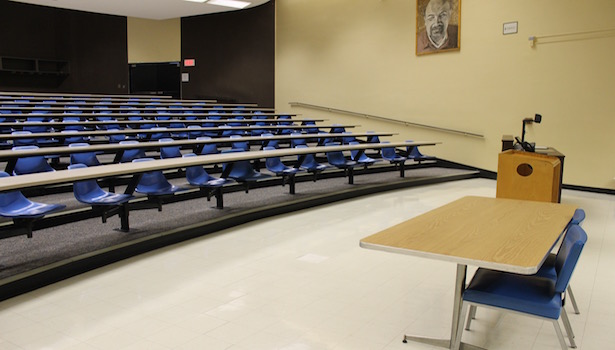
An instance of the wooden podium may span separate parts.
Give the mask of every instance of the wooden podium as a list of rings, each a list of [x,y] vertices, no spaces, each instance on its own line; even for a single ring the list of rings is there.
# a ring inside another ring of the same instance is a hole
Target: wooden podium
[[[560,198],[561,184],[561,163],[558,157],[530,152],[512,150],[508,150],[499,154],[498,162],[496,198],[504,198],[519,199],[559,203]]]

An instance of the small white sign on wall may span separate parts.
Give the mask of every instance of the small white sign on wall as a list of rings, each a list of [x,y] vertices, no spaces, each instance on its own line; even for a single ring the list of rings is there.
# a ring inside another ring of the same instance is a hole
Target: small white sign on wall
[[[518,22],[508,22],[503,24],[503,33],[504,35],[511,34],[516,34],[518,31]]]
[[[184,82],[189,82],[189,73],[182,73],[181,76],[181,81]]]

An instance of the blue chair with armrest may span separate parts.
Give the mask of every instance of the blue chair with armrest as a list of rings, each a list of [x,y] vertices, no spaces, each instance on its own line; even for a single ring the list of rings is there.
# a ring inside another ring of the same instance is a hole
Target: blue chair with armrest
[[[558,319],[562,318],[571,346],[575,348],[574,334],[564,307],[564,295],[583,248],[587,240],[587,234],[579,225],[571,225],[567,231],[556,257],[555,268],[557,275],[556,280],[532,275],[523,275],[479,268],[464,293],[461,314],[464,315],[469,307],[481,306],[524,314],[552,322],[556,332],[562,350],[568,350]],[[459,322],[457,333],[458,335],[454,341],[453,349],[459,349],[463,330],[463,322]],[[472,313],[469,313],[465,330],[469,330],[472,319]]]
[[[33,223],[37,220],[50,213],[64,209],[67,206],[60,204],[47,204],[31,201],[24,196],[19,190],[0,193],[0,216],[10,218],[13,220],[15,228],[10,230],[12,235],[22,234],[26,234],[28,238],[32,238]],[[0,170],[0,178],[9,177],[9,174]]]
[[[121,226],[120,230],[125,232],[129,231],[129,223],[128,219],[129,213],[129,209],[128,202],[135,197],[130,194],[116,193],[104,191],[98,184],[94,178],[90,180],[76,181],[73,185],[73,192],[76,199],[80,202],[92,206],[92,210],[100,213],[103,223],[106,223],[107,218],[116,215],[120,216]],[[68,170],[87,168],[86,164],[77,163],[68,166]]]

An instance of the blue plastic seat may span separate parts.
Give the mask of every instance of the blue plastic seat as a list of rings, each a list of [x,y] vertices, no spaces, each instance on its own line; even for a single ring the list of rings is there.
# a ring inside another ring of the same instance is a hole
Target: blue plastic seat
[[[292,118],[291,117],[287,115],[281,115],[277,117],[278,121],[278,125],[281,126],[291,126],[295,124],[291,121],[287,121],[287,120]],[[296,129],[288,128],[290,129],[282,129],[277,132],[280,134],[290,134],[296,131]]]
[[[342,133],[346,132],[345,127],[341,126],[341,124],[333,124],[331,129],[330,132],[331,133]]]
[[[87,141],[87,138],[80,134],[78,130],[62,130],[61,133],[65,135],[67,135],[63,137],[63,144],[65,145],[69,145],[73,143],[82,143]]]
[[[294,148],[300,145],[307,145],[307,143],[306,139],[302,137],[304,135],[301,133],[295,132],[290,134],[291,138],[291,147]]]
[[[279,146],[279,141],[274,139],[266,139],[274,136],[272,133],[262,133],[264,134],[259,135],[265,139],[262,142],[262,146],[263,148],[268,147],[278,148]]]
[[[160,158],[163,159],[176,158],[180,158],[182,157],[181,148],[180,146],[163,146],[165,142],[166,143],[172,142],[175,141],[171,138],[163,138],[157,141],[161,144],[160,151]]]
[[[21,138],[17,138],[13,139],[13,145],[16,146],[20,146],[37,145],[36,139],[35,138],[31,138],[19,137]],[[12,130],[11,135],[31,135],[32,133],[31,131],[27,131],[23,130],[21,131],[13,131]]]
[[[200,152],[198,152],[202,155],[211,154],[215,154],[220,153],[217,147],[217,143],[205,143],[207,144],[203,144],[203,145]],[[208,136],[201,136],[203,137],[198,137],[197,140],[211,140],[212,138]]]
[[[330,167],[324,164],[318,163],[315,158],[313,154],[307,154],[302,156],[298,156],[298,162],[303,156],[303,160],[300,166],[300,168],[314,174],[314,181],[316,181],[318,174]],[[299,145],[295,147],[299,149],[304,148],[308,148],[308,145]]]
[[[145,194],[151,199],[155,198],[159,204],[159,212],[161,209],[161,203],[158,198],[161,196],[166,196],[173,195],[178,192],[187,190],[185,188],[173,185],[169,182],[161,171],[160,170],[143,173],[135,189],[137,192]],[[135,159],[131,162],[153,161],[153,158],[141,158],[139,159]]]
[[[388,161],[392,164],[394,164],[400,168],[400,177],[405,177],[405,162],[407,158],[397,154],[397,153],[394,147],[385,147],[381,149],[381,155],[382,159]],[[382,143],[389,143],[387,141]]]
[[[246,160],[236,161],[237,162],[227,163],[223,163],[223,172],[226,176],[222,177],[233,179],[238,182],[241,182],[245,184],[245,192],[248,193],[249,189],[249,184],[257,181],[263,179],[270,178],[272,175],[265,174],[255,171],[250,161]],[[223,153],[236,152],[245,152],[240,149],[231,149],[229,150],[224,150]]]
[[[197,129],[193,131],[188,131],[187,136],[191,139],[195,139],[204,135],[203,131],[199,130],[201,129],[201,126],[197,125],[190,125],[186,128],[191,129]]]
[[[357,141],[356,137],[352,135],[352,132],[349,132],[345,131],[341,133],[345,135],[345,136],[342,137],[342,143],[345,144],[352,144],[352,143]]]
[[[244,151],[248,151],[250,150],[250,146],[248,141],[243,141],[241,140],[241,136],[237,135],[230,135],[230,138],[235,140],[231,143],[231,147],[234,149],[240,149]]]
[[[367,138],[367,142],[370,143],[380,143],[380,141],[379,136],[375,135],[368,135]],[[372,131],[367,131],[366,133],[370,134],[374,134],[374,132]]]
[[[563,297],[588,236],[579,225],[572,225],[567,231],[557,254],[555,266],[557,274],[556,280],[530,275],[522,275],[480,268],[476,272],[469,285],[463,294],[463,301],[461,315],[465,314],[469,306],[483,306],[525,314],[551,321],[555,329],[562,350],[568,349],[558,322],[561,317],[567,332],[571,347],[575,348],[574,335],[567,315],[563,305],[564,301]],[[459,349],[463,330],[463,322],[459,322],[458,335],[455,340],[454,349]],[[466,329],[469,329],[473,313],[469,313]]]
[[[418,146],[408,146],[407,149],[407,159],[411,159],[418,162],[419,164],[423,161],[428,160],[435,160],[436,158],[432,156],[425,155],[420,152],[418,148]],[[412,142],[412,140],[407,140],[407,142]]]
[[[300,168],[291,167],[284,165],[280,158],[281,157],[266,157],[266,168],[277,176],[281,176],[283,179],[283,186],[287,183],[289,183],[290,190],[290,194],[295,194],[295,175],[299,172],[304,170]],[[276,149],[272,147],[266,147],[262,150],[269,151]]]
[[[190,166],[186,168],[186,179],[190,185],[199,187],[201,190],[206,192],[208,202],[210,199],[212,194],[216,197],[217,201],[216,208],[223,209],[223,186],[228,183],[233,181],[232,179],[218,178],[209,175],[203,166],[198,165],[196,166]],[[193,153],[189,153],[182,156],[185,158],[197,156]]]
[[[361,151],[357,150],[351,150],[351,158],[357,163],[366,167],[382,160],[377,159],[374,159],[370,157],[365,154],[364,150]],[[349,145],[358,145],[361,143],[354,141],[349,143]]]
[[[316,122],[312,120],[304,120],[301,125],[307,126],[309,126],[303,129],[306,133],[311,134],[315,133],[319,133],[321,131],[316,126]]]
[[[110,144],[111,143],[119,143],[123,141],[129,141],[129,139],[125,134],[119,133],[114,133],[106,136],[108,139]],[[109,129],[108,131],[117,132],[115,131],[120,131],[120,129]]]
[[[97,166],[101,164],[97,158],[98,152],[93,151],[87,152],[79,151],[74,152],[76,153],[71,153],[70,158],[70,164],[73,165],[78,164],[82,164],[89,167],[92,166]],[[73,148],[86,147],[91,146],[87,143],[72,143],[67,146]]]
[[[28,174],[46,172],[51,172],[56,171],[49,164],[44,156],[32,156],[28,157],[18,158],[12,173],[16,175]],[[33,149],[38,149],[38,146],[18,146],[11,149],[15,151]]]
[[[325,153],[329,164],[340,169],[344,170],[349,179],[349,184],[354,184],[353,178],[354,168],[359,164],[355,161],[346,159],[342,151],[329,151]],[[340,145],[337,143],[328,143],[324,146],[335,146]]]
[[[154,141],[159,140],[163,138],[169,138],[170,134],[167,128],[165,127],[154,127],[150,129],[158,132],[155,132],[151,133],[147,136],[145,138],[151,141]]]
[[[128,213],[129,209],[127,203],[134,197],[129,194],[114,193],[105,191],[99,186],[95,179],[90,180],[76,181],[73,185],[73,192],[75,197],[79,202],[91,205],[94,211],[100,212],[103,224],[107,222],[107,218],[117,214],[120,218],[122,231],[129,231]],[[85,164],[78,163],[69,165],[68,169],[72,170],[76,169],[87,168]]]
[[[138,148],[135,148],[131,149],[127,149],[123,150],[121,158],[119,160],[120,163],[132,162],[133,160],[145,157],[145,153],[143,149]],[[124,145],[137,144],[140,142],[133,140],[129,140],[127,141],[120,141],[119,144]]]
[[[47,214],[58,211],[65,208],[65,205],[59,204],[47,204],[31,201],[24,196],[19,190],[0,193],[0,216],[13,219],[16,233],[25,234],[30,238],[32,237],[33,222],[43,217]],[[0,178],[10,176],[5,172],[0,170]]]

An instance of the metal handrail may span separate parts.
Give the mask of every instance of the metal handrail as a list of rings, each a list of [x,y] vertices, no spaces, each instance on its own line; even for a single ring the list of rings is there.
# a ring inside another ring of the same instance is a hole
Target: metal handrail
[[[359,117],[378,120],[386,122],[401,124],[407,126],[411,126],[425,128],[437,131],[458,134],[469,137],[484,138],[484,135],[470,132],[446,128],[411,122],[390,118],[361,113],[339,109],[298,102],[289,102],[290,107],[302,107],[321,110],[338,113],[346,114]]]

